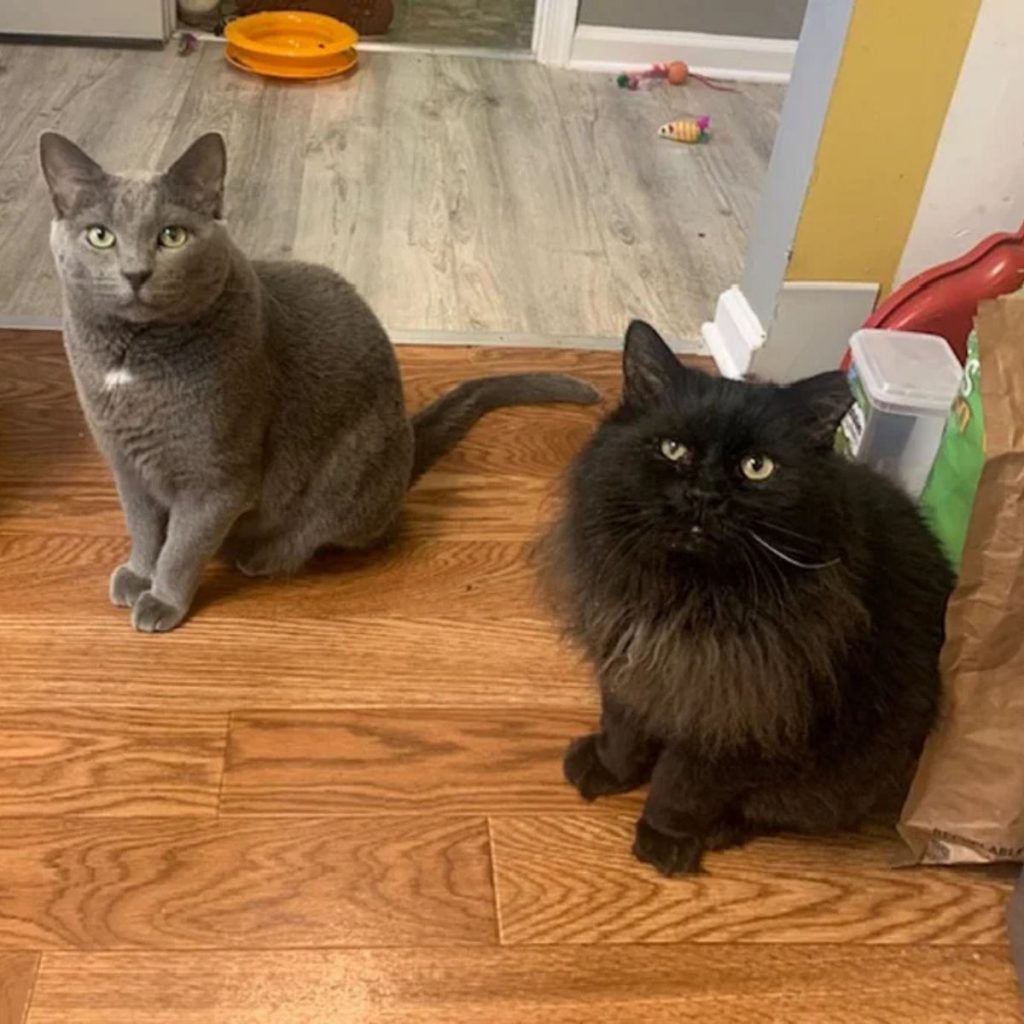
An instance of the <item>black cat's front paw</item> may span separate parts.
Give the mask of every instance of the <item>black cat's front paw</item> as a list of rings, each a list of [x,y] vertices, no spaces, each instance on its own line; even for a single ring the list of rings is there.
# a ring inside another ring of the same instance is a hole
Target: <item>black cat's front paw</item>
[[[570,743],[563,761],[563,771],[568,782],[573,785],[585,800],[592,801],[599,797],[626,792],[636,787],[619,780],[606,768],[600,758],[598,750],[598,734],[590,734],[574,740]]]
[[[706,850],[721,851],[735,847],[742,846],[754,837],[755,833],[752,827],[738,811],[729,811],[712,825],[704,836],[704,845]]]
[[[667,877],[684,874],[691,874],[700,872],[704,843],[701,838],[694,836],[672,836],[659,832],[643,818],[637,821],[633,853],[637,859],[654,867],[663,875]]]

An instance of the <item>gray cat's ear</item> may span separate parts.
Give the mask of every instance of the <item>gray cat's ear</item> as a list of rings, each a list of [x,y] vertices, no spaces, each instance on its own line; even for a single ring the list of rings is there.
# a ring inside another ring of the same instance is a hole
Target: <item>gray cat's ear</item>
[[[659,333],[645,321],[633,320],[626,331],[623,359],[624,396],[630,404],[641,406],[655,402],[672,388],[686,372]]]
[[[102,187],[107,176],[102,168],[69,139],[55,132],[46,132],[41,135],[39,146],[40,164],[58,216],[64,217],[90,193]]]
[[[226,170],[226,151],[223,137],[219,133],[209,132],[197,139],[171,166],[163,176],[164,183],[174,201],[215,218],[220,218],[222,213],[224,182]]]
[[[792,384],[785,390],[802,405],[804,419],[815,445],[831,446],[840,423],[854,402],[846,375],[839,371],[828,371]]]

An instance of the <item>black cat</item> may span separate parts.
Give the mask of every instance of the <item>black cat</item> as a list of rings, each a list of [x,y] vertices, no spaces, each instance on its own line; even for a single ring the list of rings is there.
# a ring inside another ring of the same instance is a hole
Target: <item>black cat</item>
[[[837,371],[785,386],[717,379],[681,365],[652,327],[635,321],[626,335],[623,403],[601,425],[571,470],[566,512],[548,539],[548,579],[571,634],[594,663],[602,695],[601,731],[573,741],[565,757],[565,775],[587,800],[652,783],[636,832],[634,854],[666,874],[696,871],[705,849],[720,849],[775,831],[826,832],[856,825],[868,813],[901,800],[927,733],[936,718],[940,689],[938,659],[952,573],[909,498],[880,476],[833,453],[834,432],[852,401],[846,381]]]

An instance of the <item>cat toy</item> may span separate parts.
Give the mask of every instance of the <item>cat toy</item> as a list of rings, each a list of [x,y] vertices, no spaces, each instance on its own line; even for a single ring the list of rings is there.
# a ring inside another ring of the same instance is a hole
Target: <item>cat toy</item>
[[[653,84],[654,81],[666,80],[673,85],[683,85],[689,78],[693,78],[712,88],[724,91],[736,92],[734,88],[692,71],[684,61],[672,61],[674,62],[654,64],[648,70],[639,72],[624,72],[617,76],[616,81],[619,87],[635,91],[644,83]]]
[[[659,137],[683,143],[706,143],[710,137],[709,129],[710,121],[710,116],[702,116],[695,119],[685,119],[673,121],[662,125],[658,130]]]

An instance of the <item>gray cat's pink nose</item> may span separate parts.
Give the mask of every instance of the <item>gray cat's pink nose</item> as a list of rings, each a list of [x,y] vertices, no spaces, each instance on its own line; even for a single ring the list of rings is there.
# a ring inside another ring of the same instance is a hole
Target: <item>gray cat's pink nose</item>
[[[122,276],[128,281],[135,292],[138,292],[141,287],[152,275],[152,270],[139,270],[137,271],[122,271]]]

